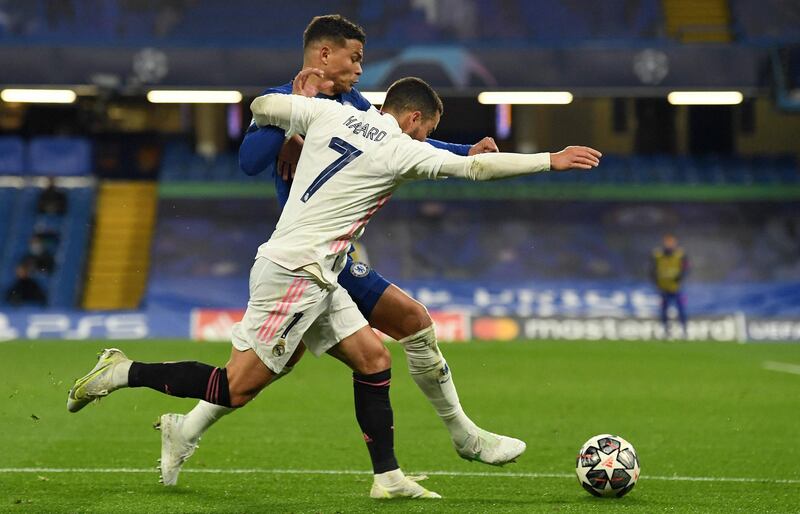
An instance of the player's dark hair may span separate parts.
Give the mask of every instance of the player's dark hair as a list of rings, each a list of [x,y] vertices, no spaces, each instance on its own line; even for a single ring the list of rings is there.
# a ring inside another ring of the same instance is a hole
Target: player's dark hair
[[[420,111],[425,118],[433,117],[436,113],[443,114],[443,105],[441,100],[438,95],[431,86],[421,79],[416,77],[407,77],[398,80],[391,85],[387,91],[385,100],[382,106],[382,110],[389,110],[397,112],[412,111]]]
[[[341,46],[345,46],[346,40],[354,39],[360,41],[363,45],[366,39],[366,35],[363,28],[338,14],[330,15],[317,16],[313,18],[306,28],[303,35],[303,49],[307,48],[310,43],[322,40],[330,40]]]

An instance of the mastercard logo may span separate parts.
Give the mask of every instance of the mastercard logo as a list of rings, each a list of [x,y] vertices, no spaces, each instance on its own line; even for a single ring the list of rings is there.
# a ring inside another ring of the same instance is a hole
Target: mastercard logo
[[[515,320],[508,318],[479,318],[473,322],[473,336],[479,339],[488,340],[501,340],[503,341],[516,339],[521,331],[519,325]]]

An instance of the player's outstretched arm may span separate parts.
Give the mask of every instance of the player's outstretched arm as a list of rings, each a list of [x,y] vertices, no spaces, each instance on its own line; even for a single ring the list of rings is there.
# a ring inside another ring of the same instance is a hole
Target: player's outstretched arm
[[[571,169],[590,169],[599,165],[599,161],[602,154],[598,151],[589,147],[577,146],[570,146],[559,152],[555,153],[522,154],[512,153],[486,153],[474,155],[466,158],[458,158],[448,159],[443,162],[439,172],[439,176],[447,176],[460,177],[475,180],[488,180],[517,177],[543,171],[553,170],[560,171]]]

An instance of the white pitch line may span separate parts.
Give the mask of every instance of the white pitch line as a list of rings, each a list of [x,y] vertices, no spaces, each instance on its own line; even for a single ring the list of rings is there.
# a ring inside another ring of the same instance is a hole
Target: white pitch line
[[[800,365],[794,364],[771,361],[766,361],[762,363],[763,369],[774,371],[800,375]]]
[[[290,469],[244,468],[203,468],[199,469],[184,469],[182,473],[229,474],[274,474],[297,475],[371,475],[371,472],[359,470],[312,470]],[[558,479],[575,478],[575,474],[567,473],[487,472],[433,471],[420,471],[412,473],[435,476],[472,477],[528,478],[553,478]],[[0,474],[24,473],[157,473],[156,469],[142,468],[70,468],[23,467],[19,468],[0,468]],[[714,477],[670,476],[658,476],[642,475],[647,480],[701,482],[765,483],[788,484],[800,484],[800,479],[750,478],[752,477]]]

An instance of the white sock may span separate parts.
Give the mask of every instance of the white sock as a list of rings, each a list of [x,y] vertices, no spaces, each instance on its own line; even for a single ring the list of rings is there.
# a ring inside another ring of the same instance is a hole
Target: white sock
[[[390,488],[401,481],[406,477],[400,468],[397,469],[378,474],[374,474],[374,479],[377,483],[385,488]]]
[[[128,387],[128,380],[129,370],[133,361],[127,360],[116,365],[113,370],[111,379],[115,387]]]
[[[432,326],[399,341],[405,351],[411,376],[430,402],[446,426],[454,443],[459,447],[465,443],[470,432],[474,432],[478,428],[464,412],[462,407],[448,366],[438,347],[434,330]]]
[[[193,409],[184,416],[182,427],[182,432],[185,437],[191,441],[195,441],[199,439],[207,429],[213,425],[218,420],[235,409],[218,405],[201,400]]]

